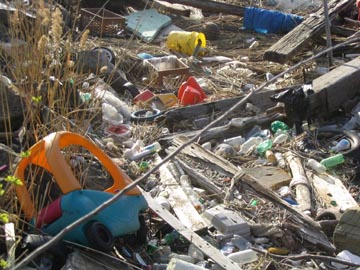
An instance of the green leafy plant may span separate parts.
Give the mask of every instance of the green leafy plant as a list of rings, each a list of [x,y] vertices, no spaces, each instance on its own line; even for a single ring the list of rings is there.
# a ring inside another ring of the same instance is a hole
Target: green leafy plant
[[[6,269],[8,267],[8,263],[3,259],[0,259],[0,266],[2,269]]]
[[[9,215],[5,213],[1,213],[0,216],[0,221],[4,223],[8,223],[9,221]]]
[[[22,180],[14,176],[10,175],[6,177],[5,180],[6,181],[15,185],[21,186],[22,185],[23,185],[22,181],[20,181]]]

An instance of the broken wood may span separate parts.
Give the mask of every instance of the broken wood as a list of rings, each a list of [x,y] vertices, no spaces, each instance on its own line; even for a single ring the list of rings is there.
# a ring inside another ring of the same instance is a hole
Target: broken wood
[[[217,2],[209,0],[167,0],[166,2],[172,3],[176,3],[194,7],[201,9],[204,11],[209,12],[228,14],[240,16],[244,16],[244,8],[236,5],[233,5],[221,2]]]
[[[179,219],[174,216],[167,210],[160,205],[146,192],[142,191],[143,195],[147,202],[149,206],[154,212],[171,226],[190,242],[194,244],[198,248],[206,255],[219,265],[221,269],[232,270],[239,270],[239,265],[231,260],[220,252],[220,250],[210,244],[202,238],[196,233],[185,227]]]
[[[306,212],[310,214],[311,206],[311,198],[310,185],[306,175],[305,171],[301,162],[300,158],[296,157],[292,152],[286,152],[284,156],[291,170],[292,176],[292,180],[289,186],[295,187],[296,193],[296,200],[299,205],[301,211]]]
[[[205,189],[210,195],[211,196],[216,198],[220,200],[223,200],[225,194],[224,191],[214,184],[206,177],[189,166],[179,158],[175,158],[185,172],[187,174],[191,177],[194,183],[201,188]]]
[[[294,222],[294,225],[299,226],[298,229],[294,230],[303,239],[315,245],[317,245],[326,251],[330,253],[334,252],[334,246],[329,241],[325,234],[321,230],[320,225],[308,216],[299,211],[283,200],[275,193],[262,185],[253,177],[247,174],[230,162],[202,148],[199,144],[194,143],[183,149],[181,153],[198,161],[199,159],[206,163],[210,168],[215,170],[230,177],[239,177],[242,184],[246,184],[257,192],[266,199],[291,213],[290,219]],[[173,142],[174,146],[180,146],[189,140],[185,137],[176,137]],[[182,159],[185,163],[187,161]],[[181,158],[180,154],[179,158]]]
[[[249,117],[237,118],[231,119],[229,123],[225,125],[211,128],[203,133],[201,137],[199,138],[198,143],[202,144],[203,143],[212,140],[216,140],[221,141],[227,138],[235,137],[244,132],[250,129],[255,125],[266,126],[270,123],[276,120],[282,120],[286,118],[285,114],[276,112],[269,114],[265,113]],[[197,130],[184,133],[181,133],[181,136],[185,136],[189,138],[193,137],[199,134],[202,130]],[[180,134],[175,133],[161,139],[160,141],[171,141]]]
[[[198,212],[192,204],[188,197],[182,188],[175,179],[168,168],[166,163],[159,168],[161,183],[165,185],[165,189],[170,195],[168,199],[169,202],[176,215],[181,221],[185,226],[193,231],[200,231],[207,227],[206,224]],[[159,157],[157,161],[158,163],[160,158]]]
[[[325,24],[324,11],[322,8],[315,13],[316,14],[310,16],[306,19],[300,24],[291,31],[284,36],[277,42],[270,47],[264,54],[264,59],[267,60],[280,63],[284,63],[288,61],[306,45],[309,43],[310,39],[324,31]],[[333,0],[328,3],[329,11],[329,18],[330,20],[334,19],[337,14],[355,3],[355,0]]]

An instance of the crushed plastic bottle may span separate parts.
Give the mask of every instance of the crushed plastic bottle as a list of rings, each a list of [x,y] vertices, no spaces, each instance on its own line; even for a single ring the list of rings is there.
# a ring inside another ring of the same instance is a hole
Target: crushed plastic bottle
[[[283,130],[289,130],[289,129],[288,125],[281,121],[277,120],[271,123],[271,129],[274,133],[278,132],[276,131],[280,129]]]

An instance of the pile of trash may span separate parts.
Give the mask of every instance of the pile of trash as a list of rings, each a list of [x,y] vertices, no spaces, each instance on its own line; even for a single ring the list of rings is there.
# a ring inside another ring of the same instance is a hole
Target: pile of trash
[[[325,68],[315,62],[327,58],[326,52],[297,61],[302,52],[297,45],[308,42],[304,36],[292,44],[292,53],[281,52],[289,35],[294,35],[306,24],[318,27],[316,19],[322,22],[321,11],[317,5],[315,15],[286,13],[268,8],[209,1],[202,4],[195,0],[192,7],[155,1],[151,8],[139,4],[111,3],[108,8],[82,5],[78,13],[59,4],[35,3],[0,3],[0,86],[1,100],[0,121],[0,149],[1,241],[0,266],[5,269],[172,269],[357,269],[360,265],[359,203],[360,109],[358,70],[351,67],[360,65],[360,58],[341,55]],[[243,28],[236,24],[235,44],[225,44],[227,29],[232,29],[217,12],[243,18]],[[335,1],[329,13],[336,14],[354,3]],[[349,51],[356,50],[355,35],[349,34],[344,44]],[[186,26],[196,14],[202,24]],[[233,45],[234,53],[245,52],[235,57],[223,47]],[[353,16],[354,7],[344,16]],[[263,54],[265,60],[259,61],[258,56]],[[264,45],[273,39],[276,44]]]

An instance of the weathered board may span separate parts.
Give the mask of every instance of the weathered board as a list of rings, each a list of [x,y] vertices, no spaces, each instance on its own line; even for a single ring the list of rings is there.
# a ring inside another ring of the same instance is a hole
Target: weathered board
[[[307,45],[311,38],[324,31],[325,25],[325,20],[324,11],[322,8],[314,14],[305,19],[305,20],[291,31],[284,36],[277,42],[270,47],[264,54],[264,59],[267,60],[280,63],[284,63],[286,62],[297,53],[306,45]],[[355,0],[333,0],[328,3],[329,12],[329,16],[330,20],[334,18],[341,11],[355,4]]]
[[[314,95],[309,96],[311,114],[318,116],[329,116],[331,113],[336,111],[344,105],[348,101],[357,96],[360,92],[360,57],[348,62],[313,80],[313,87]]]

